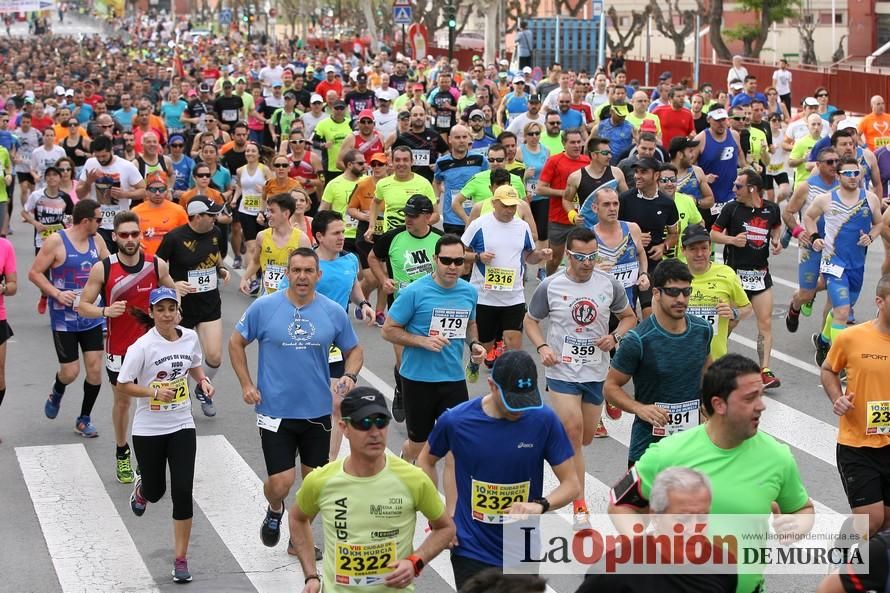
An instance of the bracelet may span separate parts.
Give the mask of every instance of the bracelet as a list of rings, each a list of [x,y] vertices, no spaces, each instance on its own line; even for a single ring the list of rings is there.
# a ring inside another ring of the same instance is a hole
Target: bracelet
[[[816,240],[822,239],[821,235],[817,232],[816,233],[812,233],[810,236],[810,241],[812,244]]]
[[[106,312],[106,307],[103,306],[101,311],[102,313],[102,317],[105,318],[107,317]]]
[[[154,399],[157,399],[158,397],[159,388],[157,387],[155,387],[154,390]]]
[[[472,350],[473,346],[477,344],[481,345],[482,347],[482,343],[477,340],[473,340],[468,345],[470,350]]]
[[[737,321],[738,320],[740,315],[739,310],[740,309],[732,307],[734,308],[731,309],[733,317],[733,321]]]
[[[791,232],[791,233],[794,238],[798,238],[799,236],[805,232],[805,228],[801,225],[797,225]]]
[[[357,375],[353,373],[345,373],[344,372],[343,377],[347,377],[351,379],[355,385],[356,383],[357,385]]]
[[[304,580],[304,584],[309,584],[307,583],[311,580],[315,580],[319,582],[320,584],[321,580],[318,574],[308,575]]]
[[[540,353],[540,349],[546,346],[548,346],[548,344],[546,342],[536,347],[536,352]]]
[[[369,307],[374,308],[370,305],[372,304],[366,299],[364,300],[363,300],[359,303],[359,307],[365,306],[366,305]]]

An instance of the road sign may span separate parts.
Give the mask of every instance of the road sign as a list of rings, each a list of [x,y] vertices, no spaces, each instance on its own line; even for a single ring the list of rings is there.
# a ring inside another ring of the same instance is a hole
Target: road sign
[[[325,28],[329,28],[333,26],[333,20],[331,16],[327,15],[325,15],[322,20],[322,23]]]
[[[232,22],[233,16],[232,10],[228,8],[225,8],[220,11],[219,16],[219,22],[224,25],[230,24]]]
[[[408,25],[413,21],[412,14],[412,10],[411,6],[393,6],[393,20],[395,24],[404,25]]]
[[[593,0],[592,5],[592,10],[593,14],[591,15],[595,18],[602,15],[604,10],[604,4],[603,0]]]
[[[411,1],[409,0],[394,0],[393,2],[393,6],[411,6]]]

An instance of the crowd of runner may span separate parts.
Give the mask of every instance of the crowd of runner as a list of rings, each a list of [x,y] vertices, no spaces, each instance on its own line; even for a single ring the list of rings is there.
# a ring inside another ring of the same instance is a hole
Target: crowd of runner
[[[789,447],[758,430],[764,391],[782,385],[771,368],[773,295],[769,261],[796,245],[799,275],[784,330],[797,333],[800,317],[821,312],[823,330],[810,338],[829,404],[839,419],[837,466],[852,511],[869,515],[870,548],[885,556],[890,515],[890,404],[881,391],[890,375],[890,210],[888,204],[890,124],[883,97],[873,96],[858,120],[831,105],[825,88],[792,102],[785,63],[771,81],[759,81],[736,59],[723,80],[691,88],[664,72],[653,90],[629,84],[620,57],[596,73],[490,64],[357,51],[319,51],[203,37],[185,49],[173,42],[178,30],[136,25],[131,41],[51,37],[0,40],[0,171],[0,235],[33,232],[34,253],[17,254],[8,239],[0,238],[0,295],[17,294],[17,259],[41,294],[34,314],[47,315],[59,364],[43,406],[47,419],[75,417],[74,432],[90,439],[108,424],[92,415],[106,373],[112,387],[116,477],[131,485],[130,508],[140,517],[165,493],[168,465],[175,538],[173,580],[187,583],[196,441],[192,397],[207,417],[216,416],[214,379],[222,364],[232,365],[247,404],[253,406],[267,472],[261,544],[276,547],[283,527],[305,574],[305,592],[411,588],[426,564],[447,548],[460,591],[544,591],[541,578],[501,576],[503,518],[570,507],[575,530],[587,528],[592,510],[585,499],[585,446],[609,433],[602,416],[634,415],[626,476],[616,480],[608,513],[675,513],[680,495],[697,496],[705,512],[807,515],[814,510]],[[358,380],[365,356],[351,318],[378,328],[393,348],[393,400]],[[762,591],[761,575],[683,575],[657,583],[663,590]],[[842,567],[819,591],[885,590],[886,561],[864,576]],[[580,587],[585,591],[652,590],[644,577],[595,575]],[[728,351],[729,336],[740,323],[756,326],[756,361]],[[222,323],[222,293],[247,307],[234,329]],[[387,452],[388,425],[404,421],[408,437],[396,453]],[[12,332],[0,297],[0,371]],[[865,271],[870,244],[884,243],[883,269]],[[413,545],[418,510],[429,520],[429,532],[419,548]],[[85,367],[79,412],[64,402]],[[558,486],[544,492],[544,464],[551,466]],[[324,540],[317,545],[309,524],[318,516]],[[252,343],[258,342],[258,365],[247,363]]]

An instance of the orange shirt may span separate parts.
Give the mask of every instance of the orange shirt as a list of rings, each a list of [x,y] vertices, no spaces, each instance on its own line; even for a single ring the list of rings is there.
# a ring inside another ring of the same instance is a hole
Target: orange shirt
[[[879,115],[872,113],[862,118],[858,126],[858,129],[863,139],[871,150],[874,151],[883,146],[890,145],[890,114],[885,113]]]
[[[274,177],[266,182],[264,186],[263,195],[264,200],[269,198],[271,196],[282,193],[288,193],[295,189],[302,189],[303,187],[301,182],[294,178],[286,177],[283,183],[279,182],[277,178]]]
[[[69,136],[69,132],[67,127],[64,127],[59,124],[54,124],[53,128],[55,132],[55,143],[61,146],[61,142]],[[84,139],[88,147],[91,140],[86,131],[82,126],[78,126],[78,133],[80,137]]]
[[[179,204],[183,209],[187,209],[187,205],[190,199],[196,195],[198,195],[198,187],[193,187],[181,194]],[[220,192],[212,188],[207,188],[204,192],[204,194],[217,204],[224,204],[225,202]]]
[[[368,175],[360,179],[356,184],[347,207],[356,208],[366,213],[370,211],[371,205],[375,198],[376,179],[372,176]]]
[[[132,209],[139,218],[143,236],[142,245],[145,252],[151,255],[155,254],[164,236],[170,231],[177,227],[188,223],[188,217],[183,207],[168,200],[157,206],[147,200]]]
[[[826,360],[835,373],[847,368],[847,394],[852,394],[854,407],[839,419],[838,443],[852,447],[871,447],[878,448],[890,445],[890,394],[887,390],[887,385],[890,380],[890,336],[880,332],[871,321],[845,329],[836,336]]]

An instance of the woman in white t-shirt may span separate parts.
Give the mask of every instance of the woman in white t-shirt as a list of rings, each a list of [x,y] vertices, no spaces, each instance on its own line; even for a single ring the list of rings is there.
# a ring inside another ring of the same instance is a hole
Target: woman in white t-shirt
[[[196,432],[192,414],[188,378],[190,374],[208,397],[213,397],[214,389],[202,368],[202,351],[195,331],[177,326],[179,315],[179,305],[175,290],[163,287],[152,290],[149,298],[150,312],[133,311],[135,317],[151,328],[129,348],[121,368],[118,380],[119,389],[128,396],[138,398],[132,426],[133,444],[140,470],[130,500],[131,508],[138,517],[144,513],[148,502],[157,502],[166,491],[166,465],[170,472],[170,490],[173,507],[175,550],[173,581],[179,583],[191,581],[186,558],[193,516],[192,496],[196,450]]]

